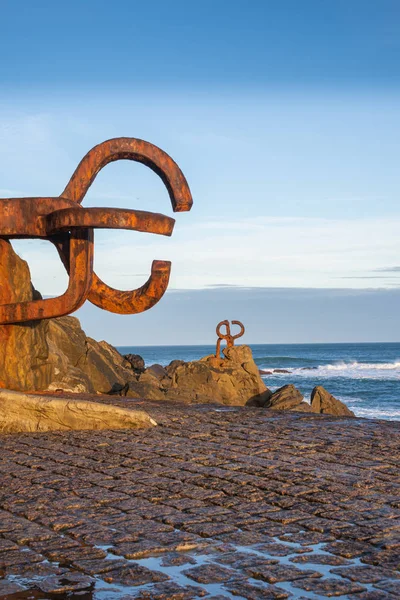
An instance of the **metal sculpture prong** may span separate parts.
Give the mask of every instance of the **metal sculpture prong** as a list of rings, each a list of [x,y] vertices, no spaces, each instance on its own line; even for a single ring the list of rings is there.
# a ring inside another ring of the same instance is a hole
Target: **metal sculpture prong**
[[[93,270],[93,229],[100,228],[133,230],[171,236],[175,222],[173,218],[160,214],[138,210],[111,208],[82,208],[81,203],[99,171],[110,162],[124,159],[143,163],[160,176],[168,191],[174,212],[189,211],[192,205],[192,197],[187,181],[177,164],[161,149],[148,142],[134,138],[116,138],[101,143],[88,152],[78,166],[60,197],[50,197],[0,199],[0,238],[7,239],[36,238],[47,239],[55,245],[69,276],[68,289],[61,297],[0,305],[0,325],[9,324],[62,316],[77,310],[87,299],[100,308],[122,314],[135,314],[149,309],[159,301],[167,289],[171,266],[169,261],[154,260],[149,279],[143,286],[131,291],[115,290],[100,280]]]
[[[221,341],[224,340],[226,341],[227,348],[233,347],[235,339],[237,339],[243,336],[245,332],[245,327],[240,321],[234,320],[230,321],[232,325],[237,325],[240,327],[240,331],[235,335],[231,335],[230,325],[228,320],[224,320],[219,323],[216,328],[216,332],[218,337],[216,348],[216,352],[215,356],[218,360],[221,357],[220,354]],[[226,327],[226,332],[224,335],[221,330],[222,325]]]

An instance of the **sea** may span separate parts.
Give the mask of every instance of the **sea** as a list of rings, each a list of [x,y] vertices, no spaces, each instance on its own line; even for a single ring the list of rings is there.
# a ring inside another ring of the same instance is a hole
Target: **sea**
[[[400,343],[337,343],[333,344],[250,344],[255,361],[261,371],[268,371],[261,375],[269,389],[274,390],[291,382],[300,390],[307,401],[314,386],[322,385],[335,397],[341,400],[359,417],[393,420],[400,420]],[[133,353],[141,355],[145,361],[146,366],[156,363],[165,366],[175,359],[190,361],[215,353],[215,346],[152,346],[118,347],[122,354]],[[288,371],[283,373],[273,372],[277,369]]]

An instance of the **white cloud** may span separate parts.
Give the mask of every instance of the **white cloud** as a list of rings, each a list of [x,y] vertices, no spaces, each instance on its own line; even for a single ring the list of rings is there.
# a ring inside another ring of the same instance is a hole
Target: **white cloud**
[[[1,196],[36,195],[56,195],[61,192],[83,154],[102,139],[122,134],[150,139],[170,152],[182,167],[192,188],[195,203],[191,213],[176,216],[176,227],[172,238],[121,231],[96,232],[95,265],[99,276],[112,286],[124,289],[137,287],[145,281],[153,258],[173,261],[171,289],[202,288],[209,285],[225,284],[264,287],[337,287],[340,280],[354,288],[391,286],[396,283],[393,272],[380,279],[362,279],[388,266],[400,263],[400,218],[395,192],[398,181],[398,172],[392,145],[395,140],[392,111],[385,113],[377,104],[376,115],[387,115],[369,130],[370,116],[358,117],[361,100],[346,105],[347,121],[321,103],[315,121],[309,120],[311,108],[294,107],[293,102],[273,105],[265,98],[257,105],[251,102],[235,107],[211,102],[207,107],[184,102],[184,106],[166,103],[164,98],[138,103],[132,95],[127,103],[89,100],[57,106],[43,100],[43,107],[19,109],[13,106],[3,107],[0,125]],[[124,163],[108,167],[99,176],[85,201],[86,206],[109,205],[154,210],[171,214],[166,192],[160,180],[145,167]],[[66,277],[56,252],[49,253],[37,242],[19,241],[18,249],[30,264],[35,285],[46,295],[63,293]],[[379,148],[367,143],[382,129],[385,134]],[[349,122],[357,126],[350,134]]]
[[[375,219],[341,220],[261,217],[225,222],[193,222],[189,225],[181,224],[178,214],[175,234],[171,238],[121,231],[96,232],[95,267],[100,277],[114,287],[125,289],[141,285],[146,279],[153,259],[172,260],[171,289],[196,289],[218,284],[229,284],[262,287],[338,287],[338,279],[346,278],[346,287],[359,288],[375,288],[388,287],[393,284],[393,274],[389,272],[387,278],[367,278],[375,271],[397,262],[400,255],[400,219]],[[28,258],[36,285],[45,294],[59,293],[65,282],[62,266],[55,251],[50,254],[42,244],[19,240],[18,245],[24,257]]]

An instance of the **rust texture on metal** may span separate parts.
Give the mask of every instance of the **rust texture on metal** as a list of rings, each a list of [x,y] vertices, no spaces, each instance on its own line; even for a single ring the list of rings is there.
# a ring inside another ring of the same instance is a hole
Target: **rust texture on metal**
[[[236,335],[232,335],[231,332],[230,325],[228,320],[224,320],[219,323],[216,328],[216,332],[218,337],[216,348],[216,358],[220,358],[220,353],[221,341],[225,340],[228,348],[234,346],[235,340],[243,336],[245,332],[245,328],[243,324],[239,321],[235,320],[231,321],[231,325],[237,325],[240,327],[240,331]],[[224,335],[220,329],[225,325],[226,331]]]
[[[60,197],[14,198],[0,199],[0,238],[9,239],[39,238],[48,240],[54,244],[69,275],[68,289],[60,297],[9,304],[0,304],[0,324],[18,323],[70,314],[79,308],[87,299],[98,307],[120,314],[133,314],[143,312],[156,304],[167,290],[171,267],[170,261],[153,260],[150,277],[144,285],[134,290],[126,291],[117,290],[108,286],[93,272],[94,238],[94,228],[126,229],[168,236],[172,234],[175,220],[165,215],[140,210],[111,208],[83,208],[81,204],[89,188],[100,170],[110,162],[126,159],[142,163],[158,174],[166,186],[174,212],[189,211],[192,205],[191,193],[185,177],[176,163],[163,151],[149,142],[133,138],[116,138],[101,143],[88,152],[78,166]]]

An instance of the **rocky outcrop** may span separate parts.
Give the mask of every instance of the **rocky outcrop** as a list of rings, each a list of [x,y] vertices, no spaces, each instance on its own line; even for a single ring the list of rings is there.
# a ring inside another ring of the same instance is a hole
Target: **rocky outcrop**
[[[338,416],[355,416],[353,412],[346,407],[343,403],[335,398],[321,386],[315,387],[311,395],[311,404],[305,401],[301,392],[292,384],[288,384],[278,389],[273,393],[271,392],[269,398],[258,406],[274,410],[284,410],[308,412]]]
[[[289,384],[280,388],[270,395],[270,397],[264,405],[265,408],[269,408],[273,410],[293,410],[305,412],[312,412],[311,405],[304,401],[303,395],[301,393],[293,384]]]
[[[109,392],[117,387],[122,387],[136,376],[129,362],[124,359],[115,348],[103,341],[98,342],[86,336],[77,318],[68,316],[30,324],[6,326],[0,329],[6,330],[0,341],[4,342],[0,349],[0,373],[1,387],[24,391],[60,390],[79,393]]]
[[[355,415],[344,403],[333,397],[323,386],[316,386],[311,393],[311,406],[314,412],[322,414],[325,414],[337,416],[349,416],[354,417]]]
[[[0,433],[39,432],[61,430],[89,430],[147,428],[158,424],[144,411],[124,409],[116,406],[89,401],[65,399],[49,396],[31,395],[24,393],[6,390],[0,390]]]
[[[123,356],[130,364],[135,373],[139,374],[145,371],[145,363],[143,359],[140,355],[134,354],[127,354]]]
[[[166,391],[166,399],[177,399],[190,402],[218,402],[222,404],[236,405],[255,404],[265,401],[270,394],[259,374],[258,369],[253,359],[251,349],[245,345],[223,349],[224,358],[220,359],[212,355],[193,362],[186,363],[174,360],[166,369],[166,376],[160,382]]]
[[[288,384],[280,388],[273,393],[266,407],[276,410],[291,410],[297,407],[303,401],[303,397],[300,391],[292,384]]]
[[[251,349],[247,346],[237,346],[223,349],[224,359],[219,359],[212,355],[203,358],[197,361],[188,362],[174,360],[166,368],[159,365],[153,365],[148,368],[133,381],[131,380],[126,395],[130,397],[145,397],[150,399],[178,401],[190,403],[218,403],[230,405],[258,405],[266,401],[270,393],[259,375],[257,367],[252,357]]]
[[[122,387],[131,380],[135,379],[135,373],[130,364],[116,349],[106,342],[97,342],[91,338],[86,336],[80,325],[79,320],[74,317],[68,316],[49,320],[46,339],[48,346],[48,361],[52,366],[51,381],[46,389],[53,390],[60,389],[73,392],[98,392],[107,393],[119,386]]]
[[[37,321],[26,324],[0,326],[0,387],[28,390],[46,389],[51,379],[51,365],[47,362],[48,352],[46,337],[48,325],[48,321]],[[18,257],[12,248],[10,242],[0,239],[0,295],[2,303],[12,303],[22,301],[29,301],[40,296],[34,289],[31,283],[29,269],[27,263]]]

